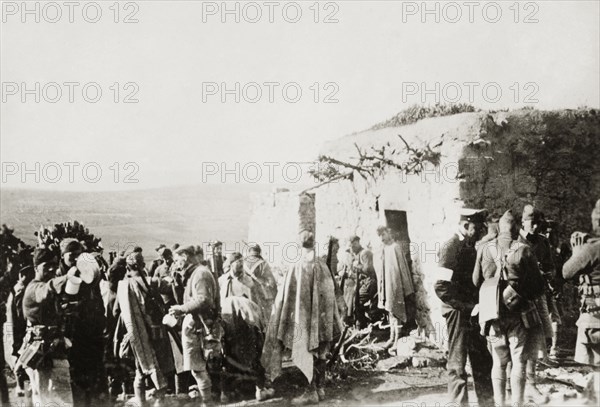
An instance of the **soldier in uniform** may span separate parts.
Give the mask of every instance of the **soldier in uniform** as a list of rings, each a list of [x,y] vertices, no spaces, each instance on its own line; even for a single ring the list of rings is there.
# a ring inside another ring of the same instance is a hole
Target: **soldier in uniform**
[[[213,356],[211,350],[215,343],[220,341],[219,319],[220,302],[218,285],[211,270],[206,266],[195,262],[192,248],[182,248],[176,252],[176,261],[182,265],[186,273],[192,270],[186,282],[181,305],[173,305],[168,312],[176,318],[183,317],[182,328],[183,362],[185,370],[189,370],[196,381],[202,398],[202,406],[211,403],[213,399],[211,391],[212,385],[211,378],[207,369],[207,364]]]
[[[471,313],[478,301],[478,292],[472,281],[472,277],[477,255],[475,244],[481,235],[484,228],[485,211],[463,209],[457,231],[441,248],[439,254],[438,273],[434,287],[437,295],[442,301],[442,313],[446,320],[448,331],[448,348],[449,352],[447,366],[449,378],[448,390],[451,401],[460,405],[468,405],[467,376],[465,368],[468,355],[473,373],[475,391],[480,405],[487,405],[492,403],[492,385],[490,377],[492,365],[492,359],[487,348],[486,340],[480,335],[477,322],[471,321]]]
[[[27,333],[24,339],[24,346],[17,364],[25,366],[31,381],[32,391],[32,401],[34,405],[47,405],[51,403],[73,405],[73,397],[71,388],[69,362],[67,358],[68,343],[65,338],[64,331],[64,320],[61,311],[61,296],[64,292],[68,278],[75,277],[77,269],[72,267],[61,276],[56,277],[58,266],[58,260],[54,251],[44,248],[37,248],[34,255],[35,278],[26,288],[23,299],[23,310],[28,326]]]
[[[577,322],[578,332],[575,353],[575,361],[587,364],[600,365],[600,200],[598,200],[592,213],[592,226],[595,237],[585,242],[582,234],[575,232],[571,239],[573,255],[563,266],[563,275],[565,279],[579,278],[579,291],[581,295],[581,313]]]
[[[548,396],[542,394],[536,385],[536,363],[538,359],[543,359],[547,357],[547,350],[546,341],[551,341],[553,332],[547,299],[549,292],[549,284],[553,279],[556,272],[550,245],[546,237],[540,233],[543,227],[544,219],[543,213],[531,205],[526,205],[523,210],[521,222],[522,227],[519,231],[518,242],[529,246],[537,262],[539,270],[544,275],[544,280],[538,280],[544,283],[539,295],[534,301],[542,323],[542,328],[533,335],[531,345],[532,347],[528,353],[527,372],[527,381],[525,393],[530,400],[540,404],[547,402]]]

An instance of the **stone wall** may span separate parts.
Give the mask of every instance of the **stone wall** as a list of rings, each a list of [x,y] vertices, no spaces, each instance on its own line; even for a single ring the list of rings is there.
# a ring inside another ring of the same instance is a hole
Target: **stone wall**
[[[252,212],[250,220],[248,242],[261,244],[263,257],[273,265],[278,276],[282,275],[284,265],[298,260],[300,250],[298,240],[299,232],[305,229],[315,231],[315,194],[301,194],[297,191],[283,190],[264,195],[257,195],[252,198]]]
[[[442,154],[439,166],[430,166],[421,174],[408,176],[397,171],[387,171],[377,179],[365,179],[355,172],[352,180],[342,180],[315,189],[316,240],[324,249],[328,236],[338,237],[344,250],[347,236],[357,234],[365,246],[375,249],[380,246],[375,229],[385,223],[384,210],[389,209],[406,211],[414,267],[422,271],[437,339],[443,344],[446,335],[445,324],[440,312],[440,303],[433,291],[432,275],[437,264],[437,250],[456,231],[459,209],[463,207],[484,208],[497,215],[510,208],[518,214],[526,203],[533,203],[551,217],[564,223],[563,240],[574,230],[590,230],[589,215],[593,204],[600,195],[600,161],[597,156],[600,146],[600,123],[594,110],[558,112],[519,111],[506,113],[465,113],[452,116],[428,119],[406,126],[371,130],[347,136],[325,146],[323,154],[348,162],[356,155],[355,144],[364,149],[385,146],[398,152],[397,161],[402,162],[404,147],[397,135],[401,134],[410,145],[419,148],[429,144]],[[290,236],[298,219],[299,202],[297,197],[275,196],[255,207],[250,229],[250,240],[270,229],[267,238]],[[575,302],[571,297],[571,308]],[[284,258],[279,256],[276,263]]]

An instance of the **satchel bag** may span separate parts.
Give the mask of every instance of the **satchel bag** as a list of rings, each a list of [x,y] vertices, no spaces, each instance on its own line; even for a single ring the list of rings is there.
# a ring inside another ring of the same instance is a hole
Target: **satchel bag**
[[[42,340],[34,340],[24,345],[24,346],[17,362],[17,366],[22,366],[33,369],[38,369],[44,359],[46,353],[45,350],[45,342]]]
[[[495,320],[500,317],[501,302],[503,301],[503,294],[507,288],[508,284],[505,278],[504,272],[507,254],[499,259],[501,260],[496,263],[496,274],[491,278],[485,280],[482,284],[479,291],[479,321],[480,325],[484,325],[487,322]]]
[[[529,329],[539,327],[541,324],[541,318],[537,309],[533,301],[527,301],[527,305],[521,312],[521,319],[526,329]]]

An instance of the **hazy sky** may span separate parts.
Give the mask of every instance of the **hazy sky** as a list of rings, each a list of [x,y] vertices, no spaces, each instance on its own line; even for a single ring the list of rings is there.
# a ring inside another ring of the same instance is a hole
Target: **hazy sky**
[[[263,173],[262,182],[268,181],[266,162],[284,163],[314,160],[324,141],[372,126],[411,104],[422,103],[421,83],[435,92],[426,95],[425,104],[455,100],[456,90],[463,92],[460,101],[469,100],[469,83],[475,83],[473,105],[494,109],[529,105],[543,109],[600,106],[599,59],[599,1],[474,2],[471,9],[462,2],[427,2],[433,13],[423,15],[422,2],[380,1],[292,2],[226,3],[232,14],[223,15],[223,2],[166,1],[106,2],[74,2],[73,23],[69,22],[69,8],[59,1],[56,7],[34,2],[26,3],[34,14],[23,14],[22,2],[3,2],[1,70],[2,80],[1,136],[2,186],[55,187],[74,189],[148,187],[161,185],[222,181],[214,163],[226,162],[230,170],[236,161],[251,179],[256,179],[248,163],[257,162]],[[23,163],[33,170],[37,161],[47,172],[37,184],[31,175],[23,182],[13,163]],[[94,162],[87,179],[96,179],[94,167],[103,169],[100,183],[87,183],[80,168]],[[81,89],[88,83],[86,98],[93,100],[97,87],[103,92],[97,103],[86,102]],[[138,184],[123,183],[124,176],[137,169]],[[65,162],[75,162],[73,183],[69,183]],[[52,161],[63,168],[62,177],[54,174]],[[503,93],[499,101],[492,101],[497,86]],[[138,103],[123,103],[133,91]],[[102,13],[97,23],[87,22],[96,18],[96,3]],[[297,89],[303,91],[300,100],[293,104]],[[73,103],[69,103],[69,85],[74,89]],[[281,171],[271,164],[275,176],[281,178]],[[234,93],[222,95],[223,84]],[[484,85],[489,92],[485,99],[481,93]],[[44,178],[60,178],[57,185]],[[269,89],[273,89],[273,103],[269,101]],[[126,16],[139,22],[124,23]],[[119,162],[119,174],[111,165]]]

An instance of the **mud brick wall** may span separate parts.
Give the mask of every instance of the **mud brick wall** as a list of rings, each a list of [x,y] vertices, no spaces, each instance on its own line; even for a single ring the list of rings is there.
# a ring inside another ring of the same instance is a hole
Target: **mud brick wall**
[[[427,119],[406,126],[365,131],[339,139],[326,146],[324,153],[343,160],[356,155],[355,143],[362,147],[387,145],[399,152],[405,150],[397,135],[401,134],[414,148],[433,144],[441,154],[440,166],[429,165],[420,175],[406,175],[396,171],[387,171],[376,179],[365,179],[355,173],[352,180],[342,180],[315,189],[314,211],[299,212],[300,202],[297,192],[273,195],[255,208],[250,226],[250,240],[271,239],[278,236],[286,241],[295,238],[297,225],[314,216],[318,249],[325,249],[328,236],[340,238],[341,249],[337,258],[342,259],[348,236],[357,234],[365,246],[376,250],[381,245],[375,231],[377,226],[385,223],[384,214],[385,209],[406,211],[413,266],[423,273],[436,339],[443,345],[447,336],[445,322],[441,315],[439,300],[433,291],[434,275],[439,247],[456,231],[460,207],[487,208],[492,214],[499,215],[509,208],[519,215],[525,203],[533,203],[553,219],[562,223],[561,238],[566,241],[573,230],[589,231],[591,207],[600,196],[600,124],[598,114],[593,110],[582,109],[574,111],[544,112],[532,110],[492,113],[482,112]],[[573,286],[566,285],[563,304],[566,314],[563,344],[574,343],[573,329],[577,314],[577,299]],[[282,262],[283,256],[275,256],[274,263]]]
[[[300,249],[298,235],[301,230],[315,230],[315,194],[300,194],[296,191],[289,191],[285,190],[264,195],[257,195],[252,197],[252,212],[249,225],[249,242],[261,244],[262,250],[262,255],[273,267],[278,277],[283,274],[287,263],[297,261]]]

